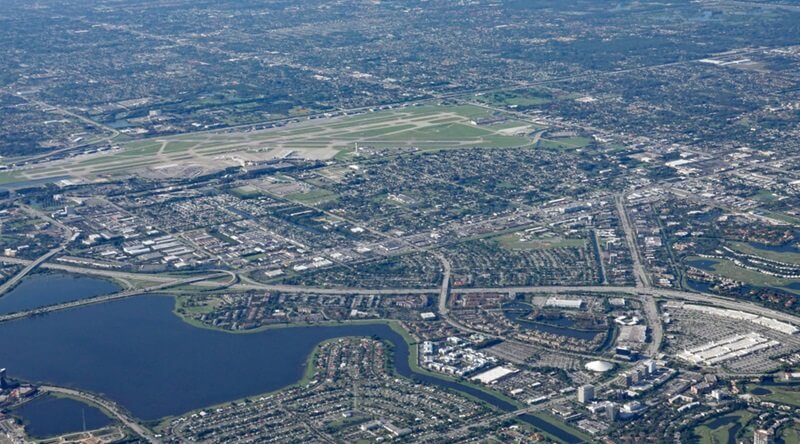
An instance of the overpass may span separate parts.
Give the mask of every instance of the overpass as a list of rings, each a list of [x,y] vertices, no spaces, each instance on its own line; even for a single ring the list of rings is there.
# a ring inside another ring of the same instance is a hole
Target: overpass
[[[45,262],[63,250],[64,246],[63,245],[49,251],[45,254],[27,264],[25,267],[7,281],[0,286],[0,296],[4,295],[8,291],[21,281],[25,276]]]
[[[64,231],[64,238],[59,246],[52,249],[38,258],[30,262],[21,270],[7,281],[0,286],[0,297],[12,288],[24,278],[28,274],[54,256],[64,250],[73,239],[75,234],[73,230],[69,227],[52,218],[39,210],[33,208],[26,205],[20,205],[19,208],[32,216],[41,218],[58,227]]]

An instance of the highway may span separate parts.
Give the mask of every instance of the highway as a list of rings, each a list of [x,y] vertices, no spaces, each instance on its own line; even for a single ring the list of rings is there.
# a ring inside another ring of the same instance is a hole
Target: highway
[[[628,245],[633,264],[633,270],[637,287],[649,287],[650,283],[642,262],[636,240],[635,232],[631,226],[630,220],[624,204],[623,196],[617,194],[615,201],[621,224],[625,234],[625,239]]]
[[[554,293],[552,294],[583,292],[614,294],[624,294],[632,296],[647,295],[658,298],[679,300],[691,302],[706,303],[712,303],[720,307],[745,311],[792,323],[800,327],[800,318],[790,314],[771,309],[749,302],[727,297],[704,293],[657,288],[643,288],[620,286],[524,286],[520,287],[491,287],[458,289],[453,291],[460,293]]]
[[[51,258],[62,251],[64,250],[64,246],[60,246],[51,250],[47,253],[34,260],[29,262],[24,268],[0,286],[0,297],[13,287],[32,271]]]
[[[650,279],[642,263],[641,256],[636,239],[636,234],[631,224],[629,216],[624,204],[624,195],[616,195],[615,200],[621,223],[632,259],[633,265],[633,270],[636,281],[636,287],[642,289],[648,289],[652,287]],[[648,356],[654,357],[658,352],[663,341],[663,326],[658,311],[657,305],[652,295],[644,293],[641,297],[642,307],[651,334],[650,340],[644,353]]]
[[[631,296],[648,295],[659,298],[708,303],[712,302],[718,306],[746,311],[800,325],[800,319],[792,315],[767,308],[748,302],[711,294],[656,288],[641,288],[630,286],[524,286],[465,288],[449,289],[449,268],[443,261],[444,275],[448,278],[443,280],[440,288],[330,288],[250,283],[236,283],[229,286],[233,290],[255,290],[278,291],[295,293],[384,295],[401,294],[437,294],[441,296],[452,291],[464,294],[485,293],[563,293],[586,292],[609,294],[623,294]],[[42,268],[115,278],[140,280],[164,283],[167,286],[155,286],[150,289],[132,290],[136,295],[152,290],[152,288],[162,289],[182,285],[192,285],[214,287],[219,283],[205,281],[215,278],[207,275],[203,279],[193,278],[176,284],[176,276],[92,269],[61,264],[43,263]],[[0,257],[0,261],[4,262],[29,264],[31,261],[21,259]],[[446,314],[449,309],[440,301],[439,310]]]
[[[173,287],[192,284],[198,282],[215,279],[227,276],[232,276],[231,282],[235,281],[236,275],[229,272],[221,272],[210,275],[195,276],[190,278],[168,282],[145,288],[129,290],[97,297],[72,301],[4,315],[0,315],[0,322],[4,322],[75,308],[83,306],[113,301],[144,294],[151,293]]]
[[[65,249],[68,244],[73,240],[74,233],[72,229],[50,217],[50,216],[38,210],[25,205],[19,205],[21,210],[28,213],[33,216],[41,218],[58,227],[64,232],[64,239],[58,247],[52,249],[45,254],[34,260],[27,263],[23,269],[0,286],[0,297],[17,284],[21,280],[32,271]]]
[[[443,270],[443,274],[441,286],[439,291],[438,304],[438,309],[441,316],[448,321],[449,318],[449,309],[447,305],[449,294],[449,287],[451,271],[451,265],[448,259],[440,253],[435,253],[436,256],[442,264]]]
[[[114,402],[106,399],[94,394],[79,390],[49,385],[39,386],[39,390],[48,393],[54,393],[68,396],[80,399],[86,401],[91,404],[97,405],[111,414],[142,439],[151,444],[156,444],[160,442],[151,431],[142,425],[135,419],[130,416]]]

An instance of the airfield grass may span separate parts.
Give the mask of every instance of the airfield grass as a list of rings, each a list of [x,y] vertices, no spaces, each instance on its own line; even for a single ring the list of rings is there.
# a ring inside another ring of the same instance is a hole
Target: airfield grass
[[[493,132],[482,128],[467,125],[459,123],[449,123],[440,125],[411,130],[393,134],[386,138],[390,140],[408,140],[406,139],[434,141],[437,140],[450,140],[473,139],[493,134]]]
[[[163,150],[164,153],[169,153],[186,151],[190,148],[196,144],[192,142],[187,142],[169,141],[165,146]]]
[[[506,129],[525,127],[530,127],[530,130],[533,131],[538,130],[544,128],[544,126],[528,122],[517,120],[508,120],[503,122],[493,123],[487,126],[486,128],[489,128],[494,131]]]
[[[16,172],[5,171],[7,172],[0,172],[0,184],[12,183],[21,181],[26,179],[23,176]]]
[[[326,134],[326,137],[332,137],[346,139],[351,139],[374,138],[397,132],[400,132],[411,129],[416,127],[412,124],[403,124],[399,125],[393,125],[353,132],[342,132],[331,134]]]
[[[121,159],[112,155],[108,155],[106,156],[99,156],[93,157],[89,159],[83,160],[78,163],[78,166],[88,166],[99,165],[108,163],[112,163]]]
[[[137,143],[129,144],[124,151],[115,154],[121,156],[132,156],[136,157],[140,156],[144,156],[157,153],[161,146],[161,142],[146,142],[144,143]]]

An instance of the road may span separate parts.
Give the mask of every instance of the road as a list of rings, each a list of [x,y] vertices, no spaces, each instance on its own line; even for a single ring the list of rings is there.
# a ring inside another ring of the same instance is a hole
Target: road
[[[192,284],[197,282],[211,280],[227,276],[232,276],[231,282],[235,281],[236,275],[229,272],[221,272],[210,275],[195,276],[190,278],[168,282],[145,288],[129,290],[93,298],[83,299],[33,309],[4,315],[0,315],[0,323],[69,309],[89,305],[124,299],[129,297],[151,293],[173,287]],[[214,285],[220,286],[219,282]]]
[[[443,274],[441,286],[439,291],[438,306],[438,310],[441,316],[445,319],[449,319],[449,309],[447,305],[449,294],[449,287],[451,272],[451,265],[448,259],[442,253],[435,253],[436,257],[440,260],[443,268]]]
[[[636,236],[631,224],[629,216],[624,204],[624,195],[616,195],[615,200],[616,206],[631,256],[633,264],[633,270],[636,281],[636,287],[642,289],[651,288],[651,284],[650,279],[642,263],[641,256],[636,240]],[[663,326],[658,311],[657,305],[652,295],[644,293],[641,297],[643,311],[647,319],[647,323],[651,334],[650,340],[645,351],[646,355],[653,357],[657,354],[663,341]]]
[[[643,295],[659,298],[701,303],[712,303],[716,306],[729,309],[740,310],[788,322],[800,326],[800,318],[790,314],[768,308],[749,302],[712,294],[657,288],[640,288],[629,286],[525,286],[521,287],[498,287],[466,288],[454,290],[459,293],[553,293],[567,293],[584,292],[614,294],[624,294],[632,296]]]
[[[61,229],[64,233],[64,239],[58,247],[52,249],[45,254],[27,264],[23,269],[0,286],[0,297],[13,287],[28,274],[48,260],[64,250],[73,239],[74,235],[74,231],[70,228],[52,218],[48,215],[34,208],[24,205],[19,205],[21,210],[28,213],[33,216],[44,219]]]
[[[440,288],[381,288],[377,289],[355,288],[329,288],[249,283],[239,283],[231,285],[231,290],[255,290],[278,291],[296,293],[337,294],[362,294],[366,295],[379,294],[389,295],[394,294],[436,294],[440,296],[439,306],[440,312],[449,313],[449,307],[442,305],[446,299],[440,297],[453,291],[464,294],[485,293],[563,293],[586,292],[609,294],[623,294],[633,296],[651,296],[661,298],[707,303],[711,302],[721,307],[746,311],[800,325],[800,319],[792,315],[762,307],[752,303],[707,293],[697,293],[685,291],[655,288],[641,288],[629,286],[535,286],[484,287],[449,289],[450,271],[449,263],[442,262],[444,274],[448,279],[443,279]],[[43,268],[99,276],[167,283],[175,283],[176,276],[102,270],[58,264],[45,263],[40,266]],[[0,257],[0,262],[20,263],[27,264],[32,261],[21,259]],[[214,282],[207,282],[198,279],[192,285],[212,287],[220,285]]]
[[[9,290],[15,286],[15,285],[32,271],[51,258],[62,251],[64,250],[64,246],[60,246],[53,249],[36,259],[30,262],[21,270],[7,281],[0,286],[0,296],[4,295]]]
[[[84,391],[69,388],[47,385],[39,386],[39,390],[48,393],[53,393],[65,395],[77,398],[98,406],[106,410],[142,439],[149,443],[154,444],[162,442],[156,438],[154,434],[135,419],[130,416],[114,402]]]
[[[637,244],[635,233],[631,225],[627,210],[624,205],[624,197],[620,195],[616,195],[615,201],[621,224],[625,234],[625,239],[629,248],[633,265],[633,269],[637,287],[650,287],[650,282],[643,265]]]

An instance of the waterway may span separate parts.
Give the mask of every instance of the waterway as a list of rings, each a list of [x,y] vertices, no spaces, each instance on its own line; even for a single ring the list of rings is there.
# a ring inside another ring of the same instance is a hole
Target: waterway
[[[6,314],[56,304],[113,293],[120,290],[119,286],[108,280],[84,276],[56,273],[37,273],[26,277],[8,293],[0,297],[0,314]]]
[[[99,409],[70,398],[64,398],[45,395],[19,406],[12,411],[13,415],[22,419],[28,434],[36,438],[42,438],[83,431],[85,426],[85,430],[92,430],[101,428],[111,424],[111,419]]]
[[[400,375],[433,385],[458,391],[482,400],[504,411],[514,411],[517,407],[493,395],[463,384],[412,371],[408,361],[409,347],[399,334],[383,324],[299,327],[269,330],[255,333],[236,334],[197,328],[185,323],[171,312],[175,302],[170,296],[149,295],[49,314],[45,316],[0,324],[0,337],[13,339],[0,348],[0,360],[11,376],[31,381],[40,381],[99,393],[123,405],[137,417],[147,420],[182,414],[192,410],[280,389],[301,379],[309,355],[317,344],[328,339],[345,336],[377,336],[394,344],[394,367]],[[581,442],[579,438],[533,415],[522,415],[520,419],[569,443]]]

